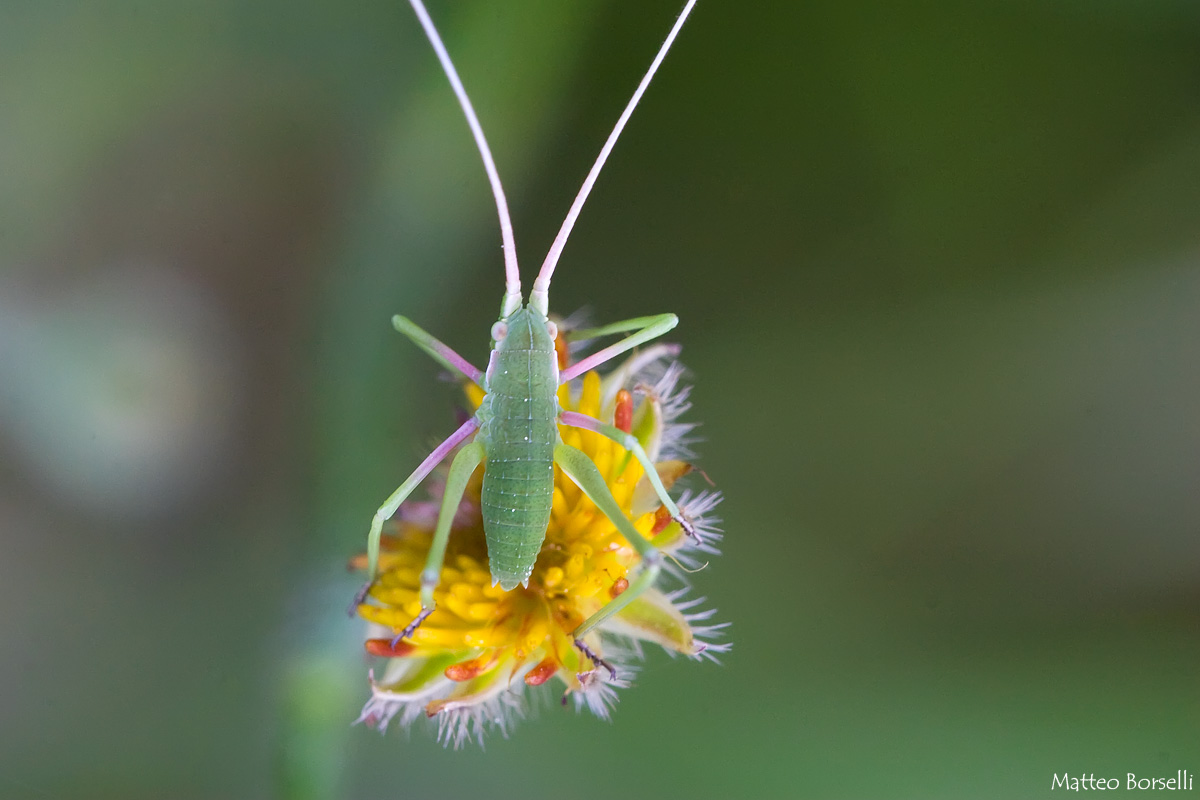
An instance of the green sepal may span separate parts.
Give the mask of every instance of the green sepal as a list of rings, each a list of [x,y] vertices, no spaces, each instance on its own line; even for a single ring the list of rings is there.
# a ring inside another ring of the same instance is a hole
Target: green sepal
[[[464,653],[447,652],[435,655],[422,660],[408,656],[389,660],[389,668],[398,662],[402,663],[409,668],[389,682],[387,675],[377,684],[378,688],[403,700],[405,696],[414,698],[424,696],[436,684],[449,681],[444,674],[445,668],[464,659]]]
[[[687,537],[679,523],[671,521],[664,529],[654,536],[652,540],[655,546],[660,550],[670,553],[677,549],[686,541]]]
[[[470,680],[459,683],[457,688],[447,696],[429,703],[425,712],[431,716],[442,711],[483,703],[507,688],[512,670],[512,659],[504,659],[489,667],[485,672]]]
[[[635,413],[631,429],[632,435],[636,438],[651,461],[657,461],[661,447],[662,439],[665,423],[661,404],[656,397],[648,396],[639,406]]]
[[[694,654],[695,648],[692,630],[686,619],[662,593],[651,589],[633,601],[606,623],[605,627],[614,633],[657,644],[665,648],[689,655]]]
[[[643,476],[635,488],[631,504],[631,513],[635,518],[643,514],[656,510],[663,503],[647,477]],[[665,488],[669,490],[677,480],[690,472],[693,468],[691,464],[677,460],[673,460],[656,463],[656,471]]]

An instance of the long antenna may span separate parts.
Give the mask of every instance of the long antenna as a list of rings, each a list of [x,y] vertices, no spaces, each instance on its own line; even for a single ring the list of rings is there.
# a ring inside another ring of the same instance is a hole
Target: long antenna
[[[409,0],[428,38],[457,97],[480,153],[496,203],[501,231],[505,263],[506,291],[501,315],[505,317],[523,305],[519,272],[511,219],[502,185],[487,141],[469,98],[446,49],[432,21],[421,0]]]
[[[533,286],[529,303],[544,314],[548,312],[548,291],[552,275],[581,210],[602,168],[631,115],[693,8],[697,0],[688,0],[684,8],[606,141],[567,214],[560,230],[552,244]]]

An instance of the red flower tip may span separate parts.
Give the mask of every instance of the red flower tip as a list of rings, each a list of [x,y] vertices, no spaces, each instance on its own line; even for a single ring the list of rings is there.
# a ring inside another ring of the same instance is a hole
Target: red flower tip
[[[403,657],[409,655],[415,650],[415,646],[411,642],[401,641],[393,643],[393,639],[384,638],[366,639],[365,646],[366,652],[370,655],[384,657]]]
[[[445,669],[444,673],[447,678],[453,681],[460,682],[471,680],[483,673],[494,664],[495,660],[494,656],[486,659],[482,657],[451,665]]]
[[[536,686],[540,685],[549,679],[557,670],[557,664],[552,658],[547,657],[525,675],[524,678],[525,683],[530,686]]]
[[[617,391],[614,415],[614,426],[626,433],[630,433],[632,429],[633,405],[633,398],[631,393],[624,389]]]

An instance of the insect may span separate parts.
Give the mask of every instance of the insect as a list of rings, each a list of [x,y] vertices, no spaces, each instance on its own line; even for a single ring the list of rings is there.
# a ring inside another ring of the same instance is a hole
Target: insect
[[[393,325],[442,366],[479,386],[485,394],[478,411],[432,452],[374,514],[368,537],[368,580],[356,596],[352,611],[364,601],[377,577],[383,525],[430,472],[453,453],[430,551],[420,575],[421,610],[393,640],[393,645],[411,636],[434,610],[434,598],[454,516],[473,473],[483,464],[481,510],[492,582],[506,591],[527,585],[550,523],[555,463],[612,522],[641,557],[641,569],[623,590],[573,631],[574,644],[595,666],[603,666],[615,676],[615,669],[586,646],[583,637],[652,586],[661,568],[662,553],[636,529],[617,503],[595,464],[581,451],[561,441],[558,424],[585,429],[613,439],[639,460],[664,508],[688,536],[697,537],[695,529],[670,496],[651,461],[634,435],[587,415],[561,409],[557,399],[557,387],[676,327],[679,318],[670,313],[632,319],[578,332],[579,337],[593,338],[628,332],[627,337],[560,371],[555,349],[558,330],[548,316],[551,278],[581,209],[622,130],[697,1],[689,0],[624,110],[583,183],[541,267],[526,302],[522,292],[511,221],[505,195],[483,131],[456,70],[421,0],[409,0],[457,97],[484,164],[497,207],[505,262],[505,289],[500,318],[491,328],[491,352],[486,370],[479,369],[407,318],[395,315]]]

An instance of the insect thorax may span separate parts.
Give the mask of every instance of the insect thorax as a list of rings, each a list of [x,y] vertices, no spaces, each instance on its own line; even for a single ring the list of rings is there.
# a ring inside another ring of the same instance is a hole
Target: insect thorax
[[[557,401],[558,369],[554,345],[544,315],[528,307],[519,309],[504,320],[505,333],[492,352],[485,380],[487,392],[477,414],[481,426],[477,438],[485,444],[487,455],[481,495],[481,507],[492,577],[507,590],[529,579],[549,523],[553,489],[553,456],[557,438]]]

